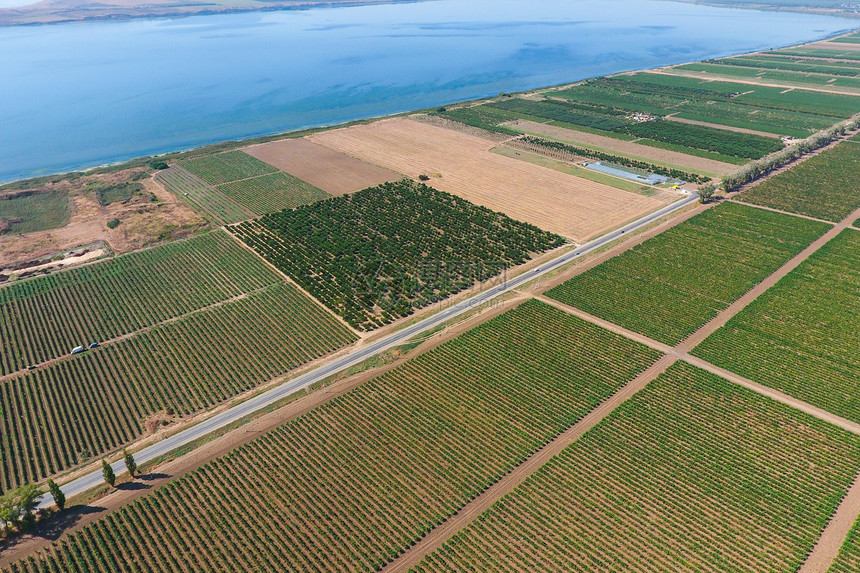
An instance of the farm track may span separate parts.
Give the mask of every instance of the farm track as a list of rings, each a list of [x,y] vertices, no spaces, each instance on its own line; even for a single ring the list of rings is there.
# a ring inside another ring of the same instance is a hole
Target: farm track
[[[674,347],[634,332],[544,296],[534,295],[538,300],[654,349],[665,353],[663,357],[638,377],[620,390],[591,414],[540,450],[505,478],[487,490],[441,526],[433,530],[419,542],[382,570],[388,572],[405,572],[416,565],[503,497],[522,483],[540,467],[596,425],[617,407],[678,361],[683,361],[718,375],[734,383],[809,414],[860,436],[860,425],[720,368],[687,353],[691,350],[851,224],[860,214],[860,208],[824,234],[704,325]],[[812,552],[816,557],[816,563],[829,565],[860,511],[860,487],[855,483],[832,519],[832,530],[828,529]],[[834,552],[830,550],[836,538],[840,540]],[[815,567],[814,571],[824,571],[820,564]]]
[[[860,513],[860,475],[858,475],[839,507],[828,523],[820,538],[802,566],[798,569],[798,573],[825,573],[836,559],[842,545]]]

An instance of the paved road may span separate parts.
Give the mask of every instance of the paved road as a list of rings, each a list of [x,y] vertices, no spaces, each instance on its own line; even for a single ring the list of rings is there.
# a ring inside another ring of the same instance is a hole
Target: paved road
[[[358,364],[370,357],[400,344],[417,335],[481,305],[502,294],[518,288],[525,283],[552,271],[630,232],[645,226],[696,201],[699,195],[693,194],[683,199],[617,230],[547,262],[534,269],[465,300],[419,322],[358,349],[246,401],[135,453],[136,461],[141,464],[164,455],[267,407],[298,391],[341,371]],[[68,498],[78,495],[104,483],[102,473],[98,470],[67,483],[61,487]],[[47,508],[53,504],[53,497],[47,494],[40,501],[39,508]],[[122,460],[112,464],[115,474],[120,475],[126,471]]]

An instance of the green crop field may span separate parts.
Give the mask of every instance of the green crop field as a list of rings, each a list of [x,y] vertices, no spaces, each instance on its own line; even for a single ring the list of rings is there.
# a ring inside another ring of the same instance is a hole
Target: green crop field
[[[218,185],[244,179],[277,172],[276,168],[261,161],[241,151],[230,151],[181,161],[180,165],[211,185]]]
[[[513,113],[486,105],[479,105],[441,111],[437,112],[435,115],[488,131],[497,132],[512,135],[518,134],[519,132],[503,126],[500,127],[499,124],[505,122],[521,118],[518,114]]]
[[[759,158],[782,147],[781,142],[772,138],[668,121],[655,121],[640,123],[626,119],[629,112],[636,109],[629,106],[630,102],[614,102],[618,104],[628,104],[624,109],[605,108],[589,103],[568,103],[552,100],[538,101],[516,98],[486,105],[514,112],[588,128],[616,132],[675,145],[685,148],[698,149],[735,157]],[[581,88],[574,88],[558,94],[563,97]]]
[[[698,63],[679,66],[674,69],[686,71],[703,72],[725,76],[738,77],[744,79],[756,78],[763,81],[775,81],[788,82],[792,84],[807,84],[812,86],[825,87],[839,86],[853,88],[860,88],[860,78],[837,76],[799,71],[777,70],[771,70],[738,66],[707,63]]]
[[[740,84],[724,81],[708,81],[687,77],[651,74],[638,74],[633,76],[597,79],[554,94],[578,103],[646,112],[660,116],[673,114],[679,118],[798,137],[805,137],[816,131],[828,127],[853,114],[845,107],[856,106],[860,99],[852,96],[836,96],[804,91],[821,97],[821,104],[827,104],[825,109],[812,104],[805,107],[790,102],[788,94],[781,94],[785,89]],[[841,100],[848,97],[848,105]]]
[[[860,32],[856,32],[837,38],[831,40],[832,42],[841,43],[860,43]]]
[[[860,438],[684,363],[678,363],[470,524],[414,569],[416,573],[443,571],[625,571],[648,572],[683,571],[765,571],[773,573],[797,571],[860,468]]]
[[[749,67],[761,69],[770,69],[816,73],[834,76],[842,76],[855,77],[860,75],[860,64],[825,62],[819,60],[791,59],[773,56],[757,55],[707,61],[709,62],[723,65]]]
[[[828,573],[855,573],[860,570],[860,520],[858,520],[848,535],[837,557],[828,570]]]
[[[663,91],[667,89],[690,90],[698,90],[711,96],[721,94],[732,102],[765,108],[845,119],[855,114],[860,106],[860,96],[826,93],[800,89],[788,91],[780,87],[756,86],[725,81],[703,81],[697,78],[646,73],[640,73],[617,81],[623,81],[625,85],[638,84]]]
[[[256,221],[244,223],[229,229],[356,328],[372,329],[494,276],[529,259],[532,255],[564,244],[564,239],[457,197],[410,181],[387,184],[288,211],[267,215]]]
[[[283,172],[241,151],[233,151],[182,161],[180,165],[213,187],[196,185],[194,195],[202,198],[193,200],[205,210],[215,215],[222,221],[229,224],[248,219],[248,212],[259,215],[307,204],[329,197],[327,193],[306,182]],[[188,185],[186,176],[183,181],[178,181],[179,185]],[[230,208],[231,204],[240,205],[243,209]],[[191,195],[192,191],[181,189]]]
[[[0,393],[0,491],[46,477],[117,448],[145,434],[145,420],[159,412],[170,411],[181,417],[213,406],[358,339],[353,332],[293,286],[281,282],[237,300],[190,315],[74,357],[2,382]]]
[[[0,375],[16,371],[31,365],[66,355],[76,346],[110,339],[281,281],[280,277],[262,261],[221,230],[184,241],[172,243],[48,276],[17,282],[0,289]]]
[[[548,291],[548,296],[617,324],[666,343],[676,344],[693,332],[799,252],[829,228],[826,224],[732,203],[725,203],[703,213]]]
[[[169,191],[187,200],[204,212],[209,218],[217,222],[228,224],[246,220],[252,217],[252,213],[246,210],[191,173],[181,168],[173,167],[158,173],[154,178],[159,182]]]
[[[850,50],[836,50],[827,48],[807,47],[799,47],[770,52],[765,52],[765,54],[778,54],[786,56],[795,56],[811,58],[820,58],[825,60],[825,63],[830,63],[829,59],[838,59],[845,60],[860,61],[860,51]]]
[[[840,221],[860,207],[860,194],[856,183],[860,177],[860,137],[855,137],[821,153],[792,168],[761,183],[741,195],[741,200],[782,210],[832,221]]]
[[[535,301],[530,301],[378,377],[66,537],[37,560],[24,561],[9,571],[199,571],[374,571],[436,527],[555,436],[564,431],[658,358],[657,352]],[[847,464],[833,449],[835,469]],[[840,473],[827,465],[812,474]]]
[[[693,352],[698,356],[755,381],[776,389],[850,420],[860,422],[860,286],[860,232],[845,230],[707,339]]]
[[[310,184],[283,172],[278,172],[270,174],[220,185],[216,188],[232,199],[259,215],[294,207],[315,202],[330,197],[327,193]]]
[[[21,191],[0,195],[0,235],[7,233],[27,233],[52,229],[65,226],[69,218],[69,200],[65,191]]]

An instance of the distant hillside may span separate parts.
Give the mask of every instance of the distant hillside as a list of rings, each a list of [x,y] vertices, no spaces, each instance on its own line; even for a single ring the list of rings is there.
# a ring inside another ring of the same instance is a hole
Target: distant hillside
[[[45,0],[27,4],[33,0],[20,0],[23,6],[8,8],[0,7],[0,26],[59,23],[98,20],[120,20],[144,17],[181,16],[247,11],[284,10],[294,10],[328,6],[348,6],[391,3],[401,3],[420,0],[103,0]]]
[[[730,6],[746,8],[808,12],[854,16],[860,16],[860,1],[854,2],[847,2],[835,0],[675,0],[685,2],[721,6]]]

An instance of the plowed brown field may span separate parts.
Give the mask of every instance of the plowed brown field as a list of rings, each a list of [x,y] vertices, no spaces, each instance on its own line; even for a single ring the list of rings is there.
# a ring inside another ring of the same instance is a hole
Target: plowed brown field
[[[389,181],[397,181],[402,177],[398,174],[367,163],[304,139],[286,139],[248,147],[243,150],[252,156],[336,196],[354,192]]]
[[[610,230],[665,205],[664,201],[627,192],[550,169],[495,154],[490,151],[494,143],[470,135],[400,118],[314,134],[308,137],[314,142],[352,156],[416,178],[422,174],[431,175],[430,185],[507,215],[581,242]]]

